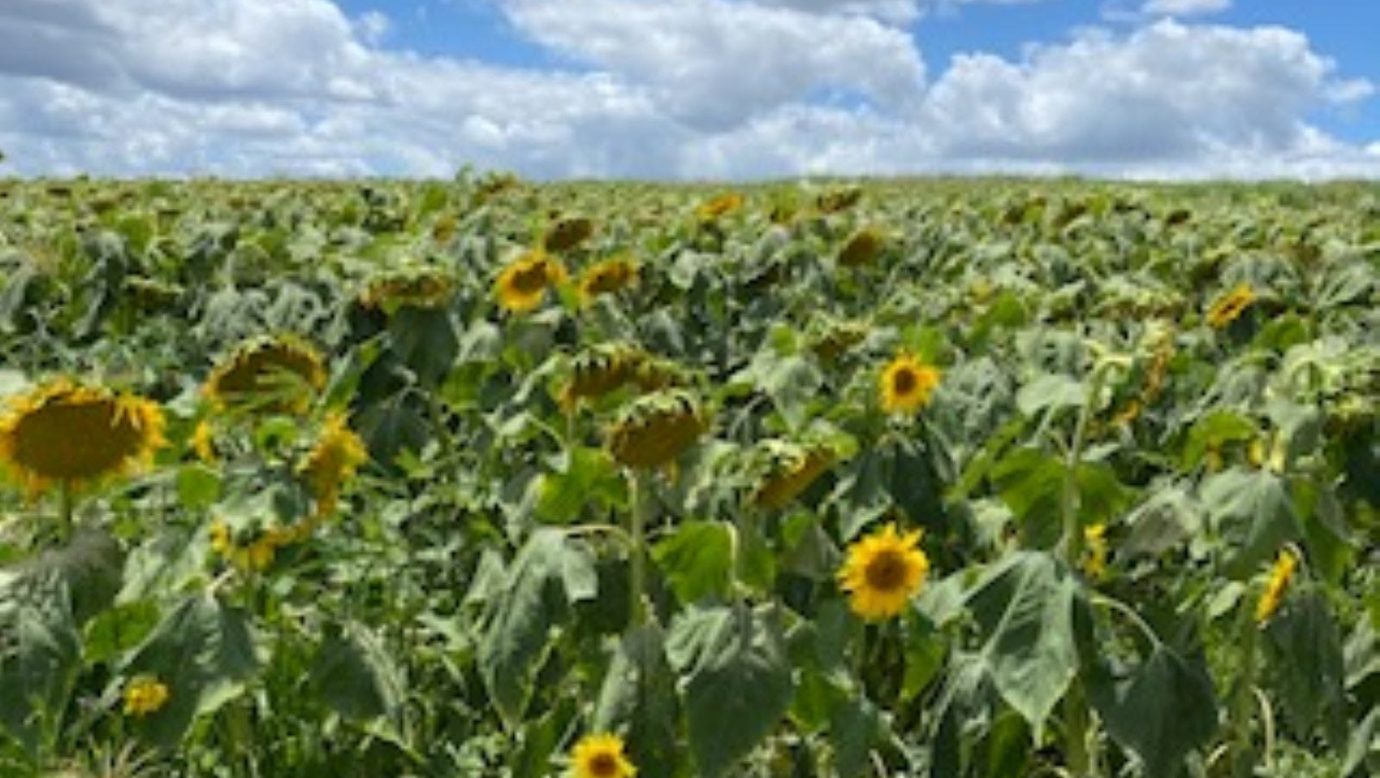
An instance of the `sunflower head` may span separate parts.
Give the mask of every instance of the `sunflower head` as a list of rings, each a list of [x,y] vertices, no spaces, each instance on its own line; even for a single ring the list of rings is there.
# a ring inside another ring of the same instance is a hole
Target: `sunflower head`
[[[832,466],[837,456],[831,447],[825,445],[803,446],[769,440],[764,449],[769,462],[764,475],[758,482],[752,500],[760,507],[767,510],[776,510],[786,506],[803,492]]]
[[[865,339],[869,332],[868,324],[859,321],[826,319],[824,324],[813,331],[809,336],[810,348],[820,360],[827,363],[835,361],[850,349]]]
[[[745,202],[744,196],[737,192],[727,192],[715,196],[701,203],[696,209],[696,217],[702,222],[711,222],[731,214],[741,209]]]
[[[454,296],[456,289],[455,279],[449,275],[436,269],[415,269],[406,271],[396,271],[371,279],[359,295],[359,303],[367,308],[380,309],[392,313],[403,307],[411,307],[425,309],[436,309],[445,307]]]
[[[1238,318],[1248,308],[1256,301],[1257,295],[1249,283],[1244,282],[1216,298],[1211,304],[1205,318],[1209,325],[1217,329],[1225,328]]]
[[[328,417],[313,447],[299,463],[297,469],[304,478],[316,504],[316,515],[327,516],[335,512],[342,486],[353,477],[360,465],[368,460],[367,449],[362,439],[348,426],[345,415],[336,413]]]
[[[1280,607],[1294,577],[1298,566],[1298,558],[1288,548],[1280,551],[1276,561],[1271,569],[1265,588],[1257,602],[1255,617],[1257,623],[1262,625],[1269,621]]]
[[[171,696],[167,686],[151,675],[138,675],[130,680],[126,685],[123,692],[124,710],[125,715],[140,717],[154,713],[161,709]]]
[[[860,266],[869,264],[876,260],[886,246],[886,237],[880,229],[873,227],[864,227],[853,234],[841,248],[837,256],[837,261],[840,265],[852,267]]]
[[[591,219],[584,217],[572,217],[559,220],[547,229],[542,238],[542,245],[546,250],[557,253],[569,251],[578,247],[594,234],[594,225]]]
[[[599,296],[618,292],[637,282],[638,268],[633,262],[624,257],[615,257],[591,265],[581,275],[579,283],[579,292],[582,303],[587,305]]]
[[[839,584],[849,593],[852,612],[866,620],[884,620],[900,614],[911,597],[922,589],[929,570],[929,559],[918,547],[921,531],[899,534],[894,523],[855,542],[849,547],[846,559],[838,574]]]
[[[0,463],[34,496],[53,486],[79,490],[148,463],[156,450],[166,444],[164,413],[155,402],[133,395],[118,394],[108,388],[87,386],[65,379],[57,379],[11,399],[0,417]]]
[[[938,368],[927,364],[912,356],[903,354],[892,360],[883,370],[880,377],[879,386],[882,407],[887,413],[912,414],[928,404],[935,389],[940,384],[941,372]]]
[[[826,214],[840,212],[853,207],[859,203],[863,194],[860,187],[850,187],[821,194],[816,201],[816,205],[819,211]]]
[[[215,462],[217,457],[215,443],[215,431],[209,419],[202,419],[196,425],[189,441],[189,446],[201,462],[211,464]]]
[[[560,403],[565,410],[570,411],[583,399],[596,399],[616,391],[635,378],[638,367],[646,355],[637,348],[621,343],[596,345],[583,351],[574,357],[571,363],[571,377],[560,393]]]
[[[315,394],[325,386],[327,375],[323,358],[310,344],[295,336],[281,335],[256,337],[242,343],[216,365],[203,386],[203,394],[219,409],[225,409],[298,414],[305,412]]]
[[[1090,579],[1097,580],[1105,578],[1107,568],[1108,546],[1106,538],[1106,525],[1099,523],[1083,528],[1085,552],[1082,562],[1083,571]]]
[[[636,774],[636,768],[624,753],[624,744],[621,738],[612,734],[590,734],[579,740],[571,751],[572,778],[633,778]]]
[[[704,432],[708,425],[703,411],[692,396],[682,390],[669,390],[648,395],[636,400],[626,407],[618,420],[608,431],[608,446],[616,461],[628,467],[652,469],[670,464]]]
[[[501,306],[507,310],[516,313],[524,313],[539,307],[545,298],[548,286],[563,283],[566,277],[565,268],[542,249],[533,249],[521,255],[506,266],[500,273],[495,283],[495,294]]]

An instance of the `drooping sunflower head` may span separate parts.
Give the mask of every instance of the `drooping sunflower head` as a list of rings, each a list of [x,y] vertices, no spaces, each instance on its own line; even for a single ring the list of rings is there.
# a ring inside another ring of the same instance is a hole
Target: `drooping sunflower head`
[[[887,413],[912,414],[928,404],[934,391],[938,386],[942,375],[940,370],[910,355],[902,354],[891,361],[883,370],[880,377],[879,386],[882,407]]]
[[[681,390],[667,390],[645,396],[629,404],[608,432],[608,446],[616,461],[628,467],[651,469],[669,465],[704,432],[708,425],[702,409],[690,394]]]
[[[303,476],[316,504],[316,516],[327,516],[335,512],[343,485],[354,476],[359,466],[368,460],[368,452],[363,440],[350,428],[344,415],[336,413],[328,417],[313,447],[298,464],[298,473]]]
[[[217,364],[203,386],[203,393],[217,409],[298,414],[305,412],[316,393],[325,386],[327,375],[323,357],[308,343],[294,335],[257,336],[243,342]]]
[[[571,753],[572,771],[573,778],[633,778],[637,772],[636,768],[624,753],[624,744],[621,738],[612,734],[592,734],[584,737],[576,743]]]
[[[593,235],[595,225],[591,219],[584,217],[570,217],[558,221],[547,229],[542,238],[542,245],[546,250],[557,253],[569,251],[578,247]]]
[[[816,201],[816,205],[819,211],[826,214],[839,212],[851,208],[859,203],[863,193],[860,187],[848,187],[819,195]]]
[[[581,275],[579,283],[579,292],[582,303],[587,305],[600,295],[611,294],[622,290],[637,282],[638,268],[634,263],[625,257],[615,257],[591,265]]]
[[[368,308],[380,309],[391,313],[403,307],[430,309],[444,308],[456,293],[456,283],[454,278],[438,269],[419,268],[410,270],[394,271],[371,279],[359,295],[359,303]]]
[[[838,252],[837,261],[840,265],[854,267],[870,264],[880,256],[886,245],[886,236],[879,228],[869,226],[858,230],[851,236]]]
[[[1276,561],[1271,569],[1265,588],[1257,602],[1255,617],[1257,624],[1264,624],[1270,620],[1280,607],[1295,575],[1299,561],[1292,551],[1285,549],[1280,551]]]
[[[711,222],[729,215],[741,209],[745,202],[744,196],[737,192],[726,192],[715,196],[701,203],[696,209],[696,217],[702,222]]]
[[[922,589],[929,571],[929,559],[918,546],[921,534],[918,530],[901,535],[893,523],[853,543],[849,548],[845,562],[838,572],[839,584],[850,595],[850,606],[854,613],[866,620],[883,620],[900,614],[909,600]]]
[[[835,361],[854,346],[866,339],[869,332],[869,327],[866,322],[850,320],[841,320],[829,318],[821,320],[821,324],[812,326],[808,336],[811,349],[821,361],[828,363]]]
[[[495,283],[494,292],[501,306],[507,310],[516,313],[525,313],[538,307],[545,298],[548,287],[564,282],[566,274],[563,266],[541,249],[533,249],[521,255],[506,266],[500,273]]]
[[[765,510],[776,510],[786,506],[802,493],[832,466],[836,458],[834,450],[825,444],[801,445],[772,440],[762,444],[762,452],[769,461],[764,474],[758,481],[753,496],[754,503]]]
[[[1217,329],[1225,328],[1238,318],[1248,308],[1256,301],[1257,295],[1249,283],[1243,282],[1232,289],[1216,298],[1211,304],[1206,315],[1206,319],[1209,325]]]
[[[141,397],[118,393],[103,387],[86,386],[67,379],[57,379],[11,399],[0,418],[0,463],[34,496],[53,486],[78,490],[147,464],[157,449],[165,445],[165,418],[159,404]]]
[[[618,390],[636,377],[638,367],[647,355],[636,347],[621,342],[595,345],[580,352],[571,360],[571,376],[560,393],[560,401],[563,408],[569,412],[581,399],[596,399]]]

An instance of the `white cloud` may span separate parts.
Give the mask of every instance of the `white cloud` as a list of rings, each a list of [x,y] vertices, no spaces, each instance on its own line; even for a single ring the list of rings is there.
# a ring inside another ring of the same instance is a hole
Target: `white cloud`
[[[1210,14],[1222,12],[1229,9],[1232,4],[1232,0],[1148,0],[1142,7],[1142,13],[1154,15],[1184,16]]]
[[[911,35],[871,18],[843,15],[821,15],[780,8],[706,0],[509,0],[504,5],[514,24],[534,40],[655,91],[666,108],[681,121],[712,128],[729,127],[763,111],[806,98],[814,91],[838,88],[858,91],[877,101],[897,106],[918,95],[924,76],[923,62]]]
[[[1300,34],[1287,29],[1192,25],[1166,20],[1122,34],[1088,30],[1061,44],[1033,46],[1015,61],[977,52],[957,57],[927,85],[915,41],[881,10],[886,2],[729,2],[725,0],[503,0],[515,28],[572,63],[567,69],[526,69],[389,51],[378,40],[392,37],[380,19],[350,18],[325,0],[0,0],[0,145],[10,156],[4,169],[24,172],[447,175],[464,163],[510,168],[538,177],[586,176],[759,177],[811,172],[1075,172],[1135,176],[1380,176],[1380,145],[1346,144],[1317,129],[1307,117],[1371,98],[1372,84],[1345,77]]]

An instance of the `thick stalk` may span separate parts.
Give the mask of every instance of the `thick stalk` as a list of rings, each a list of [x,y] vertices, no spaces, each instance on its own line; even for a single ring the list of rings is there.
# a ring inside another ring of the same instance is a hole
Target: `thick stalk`
[[[1238,640],[1243,652],[1243,661],[1232,703],[1230,724],[1232,739],[1229,751],[1232,775],[1245,775],[1250,774],[1243,767],[1252,750],[1252,720],[1256,702],[1254,694],[1257,659],[1257,637],[1258,629],[1254,619],[1254,602],[1252,598],[1243,598],[1240,607],[1238,626]]]
[[[65,480],[61,483],[60,492],[60,505],[59,544],[66,544],[71,538],[73,530],[74,502],[71,484]]]

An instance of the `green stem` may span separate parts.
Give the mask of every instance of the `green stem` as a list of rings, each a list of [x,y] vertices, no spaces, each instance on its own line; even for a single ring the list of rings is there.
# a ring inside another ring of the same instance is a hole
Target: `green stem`
[[[63,481],[60,490],[60,508],[59,543],[64,544],[70,540],[73,531],[74,501],[70,482]]]
[[[1233,700],[1230,723],[1232,739],[1229,751],[1231,769],[1234,775],[1246,775],[1244,764],[1249,759],[1252,748],[1252,719],[1256,701],[1254,693],[1257,662],[1257,628],[1254,618],[1254,601],[1250,598],[1243,598],[1238,619],[1238,638],[1243,651],[1243,662]]]
[[[633,626],[640,626],[646,623],[647,615],[645,594],[646,586],[646,566],[645,551],[646,513],[649,503],[645,490],[644,478],[635,470],[629,473],[631,502],[630,543],[630,621]]]

